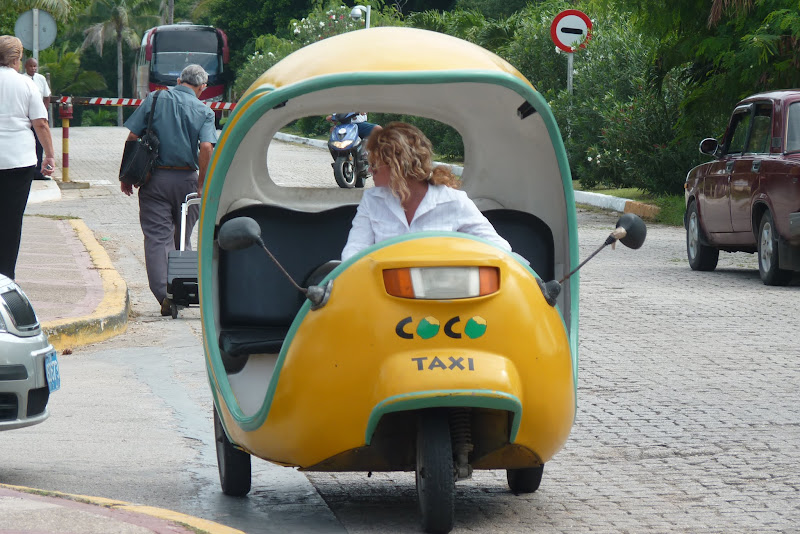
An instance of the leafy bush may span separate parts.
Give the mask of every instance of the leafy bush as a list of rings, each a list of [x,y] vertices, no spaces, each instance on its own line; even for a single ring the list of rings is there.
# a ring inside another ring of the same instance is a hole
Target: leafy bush
[[[92,110],[84,110],[82,115],[81,126],[112,126],[116,125],[117,117],[117,110],[104,109],[100,109]]]

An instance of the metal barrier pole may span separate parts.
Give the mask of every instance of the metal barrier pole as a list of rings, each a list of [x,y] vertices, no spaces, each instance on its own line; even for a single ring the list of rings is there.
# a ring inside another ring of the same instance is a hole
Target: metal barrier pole
[[[67,98],[66,102],[62,103],[59,107],[59,115],[62,120],[62,182],[70,182],[69,173],[69,126],[70,120],[73,116],[73,109],[71,99]]]

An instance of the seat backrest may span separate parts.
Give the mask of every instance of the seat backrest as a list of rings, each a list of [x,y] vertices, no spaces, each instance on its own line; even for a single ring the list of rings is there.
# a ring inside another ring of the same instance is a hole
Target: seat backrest
[[[221,327],[289,327],[306,298],[286,278],[263,250],[257,245],[244,250],[228,251],[220,250],[219,263],[220,317]],[[221,222],[240,216],[251,217],[259,223],[265,245],[298,284],[302,285],[312,271],[328,260],[339,259],[347,239],[356,210],[356,205],[344,206],[318,213],[301,212],[270,205],[247,206],[227,214]]]
[[[510,243],[512,250],[529,261],[531,266],[543,280],[548,281],[554,279],[554,244],[552,232],[547,224],[537,217],[529,213],[510,209],[495,209],[482,212],[495,228],[498,233]]]

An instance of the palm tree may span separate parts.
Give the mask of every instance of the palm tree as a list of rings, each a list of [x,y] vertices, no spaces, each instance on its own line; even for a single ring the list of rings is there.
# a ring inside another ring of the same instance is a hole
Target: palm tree
[[[107,87],[105,81],[100,73],[81,69],[80,54],[76,51],[70,51],[67,43],[63,43],[60,48],[50,48],[41,52],[40,59],[41,73],[50,73],[50,87],[53,94],[58,95],[85,95],[92,94]]]
[[[39,9],[49,12],[56,20],[65,21],[70,11],[71,7],[69,0],[0,0],[0,12],[6,13],[11,12],[23,13],[29,9]]]
[[[158,8],[158,0],[93,0],[84,13],[78,20],[78,24],[86,28],[84,32],[84,41],[81,48],[83,50],[91,46],[95,47],[98,53],[102,57],[104,42],[116,42],[117,60],[117,91],[119,99],[123,97],[123,42],[135,50],[139,48],[140,42],[140,37],[136,30],[144,30],[159,23],[161,17],[152,13]],[[118,107],[118,126],[122,126],[123,109]]]

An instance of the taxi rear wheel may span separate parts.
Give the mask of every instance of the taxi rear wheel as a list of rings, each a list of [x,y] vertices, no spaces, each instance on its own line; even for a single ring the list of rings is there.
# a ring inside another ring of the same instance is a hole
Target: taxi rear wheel
[[[507,480],[509,487],[514,494],[518,494],[533,493],[539,488],[543,474],[544,465],[531,468],[507,469]]]
[[[220,481],[223,493],[230,496],[244,496],[251,490],[251,459],[249,454],[234,447],[228,439],[217,412],[215,406],[213,412],[216,449]]]
[[[446,410],[426,410],[420,414],[417,433],[416,483],[423,530],[433,534],[444,534],[450,532],[454,523],[454,500],[456,473],[454,463],[448,417]]]

